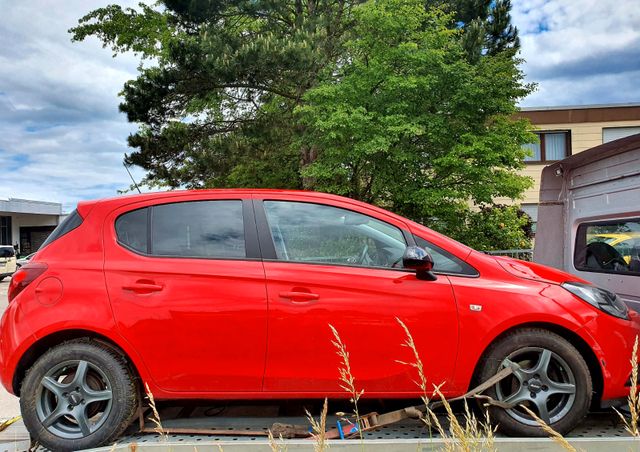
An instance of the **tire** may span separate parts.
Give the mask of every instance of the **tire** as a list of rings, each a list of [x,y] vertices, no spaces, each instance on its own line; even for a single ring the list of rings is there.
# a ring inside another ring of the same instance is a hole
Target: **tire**
[[[489,408],[491,421],[496,423],[501,431],[511,436],[543,437],[548,435],[531,416],[518,405],[522,404],[526,406],[555,430],[563,435],[574,429],[588,413],[592,396],[592,380],[587,364],[576,348],[560,336],[547,330],[530,328],[516,331],[500,339],[487,350],[479,375],[480,381],[485,381],[507,365],[509,359],[522,367],[505,379],[486,391],[487,395],[503,402],[518,402],[513,408],[507,409],[493,407]],[[546,407],[547,413],[543,412]]]
[[[114,351],[89,339],[79,339],[62,343],[43,354],[28,371],[22,385],[20,403],[23,420],[33,440],[53,451],[70,451],[97,447],[114,442],[130,424],[138,406],[138,394],[136,380],[130,371],[124,358]]]

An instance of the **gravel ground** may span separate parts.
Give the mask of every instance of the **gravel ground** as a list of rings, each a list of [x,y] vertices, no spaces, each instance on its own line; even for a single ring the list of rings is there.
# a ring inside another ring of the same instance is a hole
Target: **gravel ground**
[[[11,418],[20,414],[19,405],[19,399],[16,397],[8,393],[2,385],[0,385],[0,420]],[[0,314],[3,313],[7,306],[7,291],[9,284],[9,279],[6,279],[0,283]]]

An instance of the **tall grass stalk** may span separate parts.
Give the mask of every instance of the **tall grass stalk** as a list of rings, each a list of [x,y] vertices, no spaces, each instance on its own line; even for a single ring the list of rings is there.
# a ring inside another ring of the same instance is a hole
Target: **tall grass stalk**
[[[395,318],[405,332],[406,338],[402,346],[409,348],[413,354],[414,362],[396,361],[402,364],[416,368],[418,375],[418,380],[413,382],[421,389],[421,398],[425,406],[426,411],[422,419],[429,428],[430,436],[433,425],[445,442],[444,446],[446,451],[455,451],[459,450],[467,452],[476,451],[486,451],[495,450],[494,441],[494,431],[490,424],[488,410],[485,414],[486,418],[484,423],[479,422],[469,409],[465,400],[465,421],[463,426],[454,413],[449,403],[440,390],[441,386],[434,386],[433,394],[439,397],[447,413],[452,441],[448,441],[449,437],[444,429],[437,416],[429,406],[430,399],[428,395],[427,384],[423,363],[418,352],[415,342],[409,329],[401,319]]]
[[[552,440],[562,447],[565,451],[578,452],[578,450],[567,441],[560,433],[555,430],[543,420],[537,416],[534,412],[524,405],[518,405],[528,413],[549,436]]]
[[[327,447],[326,428],[326,422],[328,410],[328,401],[325,397],[323,408],[319,420],[316,420],[307,410],[306,413],[307,417],[312,427],[314,440],[315,440],[314,449],[315,452],[321,452],[325,451]]]
[[[276,441],[271,430],[268,430],[268,440],[270,448],[272,452],[287,452],[288,449],[281,434],[280,433],[279,440],[281,442]]]
[[[355,384],[355,379],[352,373],[350,363],[350,358],[346,346],[342,341],[338,332],[330,323],[329,325],[335,339],[331,342],[337,349],[337,355],[341,358],[342,364],[339,369],[340,377],[340,387],[351,395],[350,400],[353,404],[356,423],[361,441],[363,440],[363,434],[360,428],[361,426],[358,404],[360,398],[364,392],[364,390],[357,391]]]
[[[167,441],[168,436],[162,425],[160,417],[156,407],[155,400],[153,395],[147,383],[145,381],[145,387],[146,397],[149,403],[149,405],[152,411],[152,415],[149,419],[155,426],[154,431],[159,434],[162,440]]]
[[[640,395],[637,388],[638,382],[638,361],[637,357],[638,351],[638,337],[636,335],[630,361],[631,365],[630,390],[628,398],[628,405],[631,419],[629,420],[617,410],[616,411],[622,420],[625,426],[625,430],[632,436],[637,438],[640,437],[640,431],[638,427],[638,423],[640,419]]]

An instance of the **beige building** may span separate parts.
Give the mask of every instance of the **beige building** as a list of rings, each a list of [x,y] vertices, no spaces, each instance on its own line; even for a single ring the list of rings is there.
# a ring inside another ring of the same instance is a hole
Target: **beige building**
[[[614,104],[607,105],[525,108],[521,110],[519,116],[529,119],[534,126],[536,134],[541,138],[539,143],[527,145],[534,155],[526,159],[526,167],[522,173],[533,178],[534,184],[525,194],[522,203],[523,210],[530,214],[535,222],[537,221],[537,207],[539,200],[540,181],[542,169],[549,164],[598,145],[620,138],[640,133],[640,104]]]

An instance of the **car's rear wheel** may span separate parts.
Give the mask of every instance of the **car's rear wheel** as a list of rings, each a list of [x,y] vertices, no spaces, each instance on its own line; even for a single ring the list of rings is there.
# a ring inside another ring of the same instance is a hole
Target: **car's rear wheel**
[[[486,354],[480,374],[480,380],[485,381],[503,368],[515,363],[513,375],[506,378],[487,391],[488,395],[502,402],[513,404],[512,408],[506,409],[494,407],[490,409],[490,416],[504,433],[514,436],[547,436],[538,423],[522,406],[525,406],[555,430],[562,434],[569,432],[586,416],[591,402],[592,392],[592,381],[588,366],[576,348],[560,336],[547,330],[530,328],[519,330],[504,337],[492,345]]]
[[[135,382],[124,358],[112,350],[94,341],[83,339],[67,342],[52,348],[37,360],[28,372],[23,382],[20,403],[24,422],[33,439],[49,449],[58,451],[77,450],[95,447],[113,442],[130,424],[138,403],[138,393]]]

